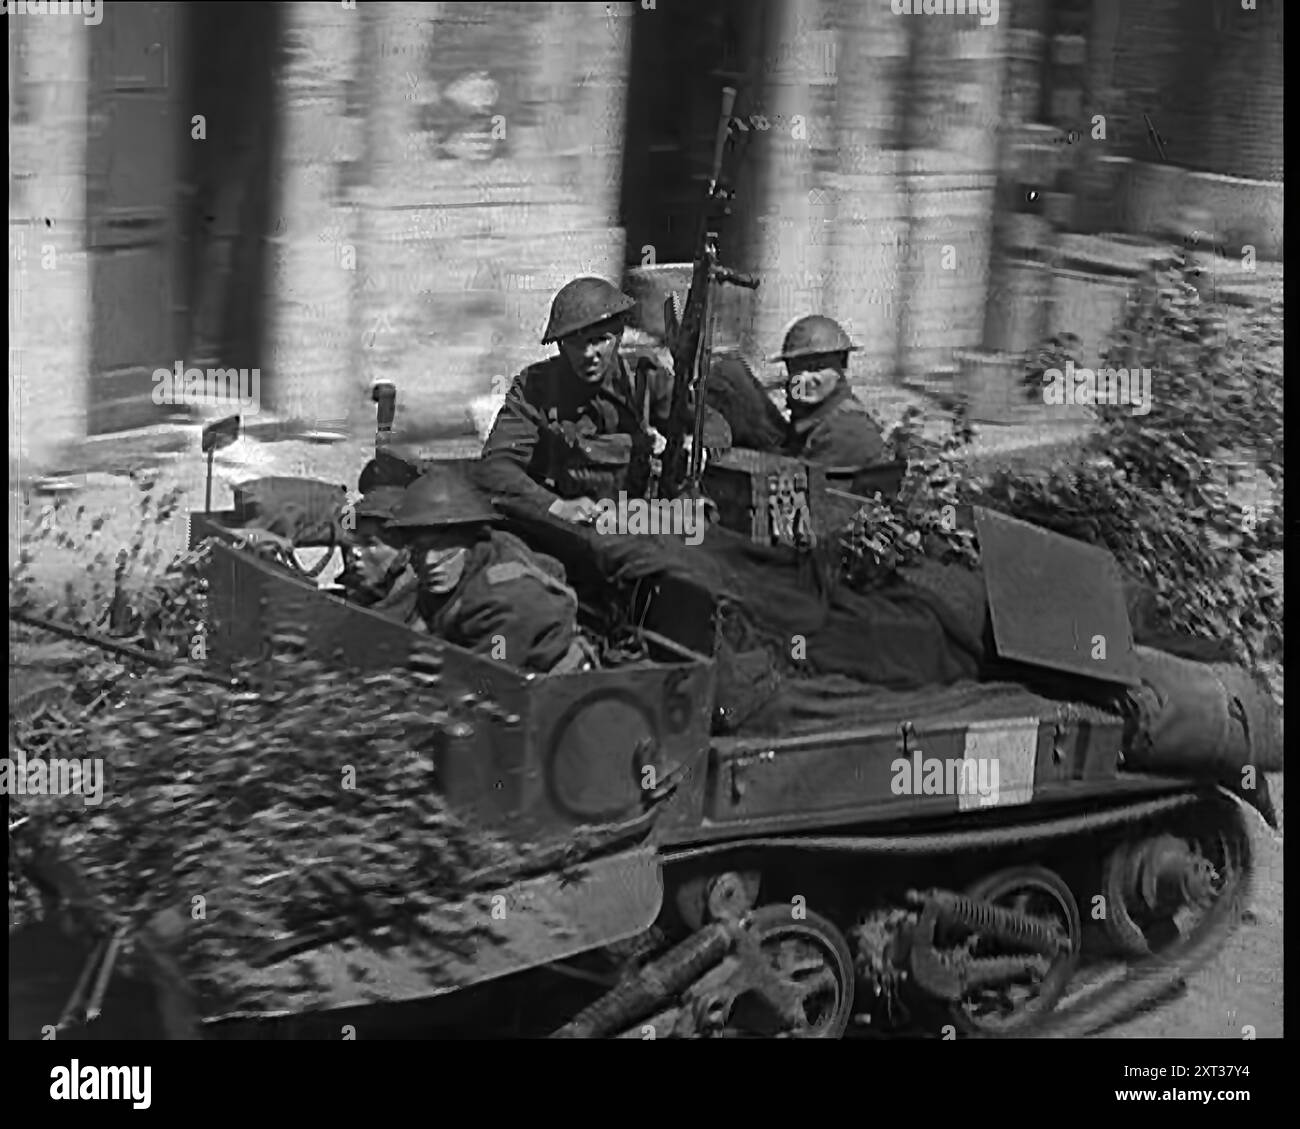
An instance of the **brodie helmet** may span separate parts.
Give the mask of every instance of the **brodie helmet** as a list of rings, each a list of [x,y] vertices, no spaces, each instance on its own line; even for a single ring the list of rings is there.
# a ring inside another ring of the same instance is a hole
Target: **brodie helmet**
[[[391,520],[398,504],[406,493],[405,487],[385,485],[375,487],[356,502],[352,512],[357,519],[367,519],[385,521]]]
[[[486,496],[482,493],[462,467],[452,462],[440,466],[436,464],[405,488],[393,509],[389,525],[397,528],[445,526],[494,522],[499,516]]]
[[[405,493],[405,488],[398,486],[385,485],[376,487],[366,493],[356,502],[345,508],[341,524],[343,541],[348,544],[358,544],[367,536],[376,535],[383,536],[383,532],[391,522],[395,508]]]
[[[581,277],[568,283],[557,292],[552,303],[548,322],[542,344],[552,343],[585,328],[627,313],[635,307],[636,301],[605,280],[595,277]]]
[[[821,315],[810,315],[797,320],[786,333],[781,351],[768,359],[772,361],[787,361],[803,357],[856,351],[859,347],[853,344],[842,328],[834,319]]]

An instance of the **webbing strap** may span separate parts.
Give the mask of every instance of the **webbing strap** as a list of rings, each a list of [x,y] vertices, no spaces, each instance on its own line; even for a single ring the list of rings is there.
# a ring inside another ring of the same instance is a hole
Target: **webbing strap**
[[[544,570],[526,561],[516,559],[489,566],[485,572],[485,577],[489,585],[496,585],[530,577],[538,581],[551,590],[564,595],[577,606],[578,598],[574,590]]]

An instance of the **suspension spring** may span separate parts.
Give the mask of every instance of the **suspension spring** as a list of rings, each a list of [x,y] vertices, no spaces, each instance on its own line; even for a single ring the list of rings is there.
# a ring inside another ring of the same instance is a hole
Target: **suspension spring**
[[[951,966],[962,986],[963,992],[991,985],[999,985],[1027,973],[1045,974],[1047,970],[1046,963],[1041,956],[1010,956],[1008,957],[972,958],[959,957],[951,961]]]
[[[1010,910],[962,895],[944,891],[935,891],[925,896],[924,901],[935,903],[940,922],[944,925],[959,925],[991,935],[994,939],[1027,948],[1052,957],[1066,944],[1066,940],[1047,923]]]
[[[741,928],[733,923],[720,922],[699,931],[644,968],[634,977],[618,986],[584,1010],[569,1023],[552,1034],[552,1038],[604,1038],[651,1013],[665,1001],[682,991],[722,959],[735,943]]]

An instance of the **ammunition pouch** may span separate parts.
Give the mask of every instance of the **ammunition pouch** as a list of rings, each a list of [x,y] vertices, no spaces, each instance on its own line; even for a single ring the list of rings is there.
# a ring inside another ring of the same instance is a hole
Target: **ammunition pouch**
[[[601,436],[576,434],[572,425],[552,425],[552,478],[557,493],[564,497],[588,496],[594,499],[617,496],[621,490],[629,490],[628,481],[634,465],[635,445],[633,435],[615,434]]]
[[[606,473],[617,473],[626,469],[632,454],[632,436],[625,434],[614,434],[597,437],[578,437],[573,445],[575,465],[586,467]]]

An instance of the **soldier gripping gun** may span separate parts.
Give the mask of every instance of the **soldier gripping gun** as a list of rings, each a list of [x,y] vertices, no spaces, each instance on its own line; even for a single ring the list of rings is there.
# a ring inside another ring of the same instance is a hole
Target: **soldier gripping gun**
[[[728,215],[733,193],[724,175],[724,159],[735,156],[735,133],[732,114],[737,91],[729,87],[723,90],[722,107],[703,213],[695,245],[693,274],[685,303],[679,315],[676,294],[665,301],[665,330],[672,358],[674,376],[669,429],[658,481],[652,490],[659,498],[698,497],[701,493],[705,384],[711,363],[714,286],[725,283],[755,289],[759,280],[722,267],[718,261],[718,231],[721,219]],[[688,434],[692,439],[688,458],[685,444]]]

